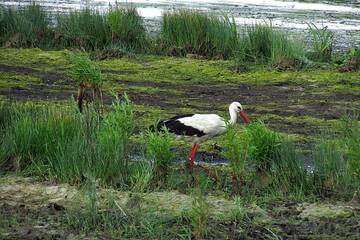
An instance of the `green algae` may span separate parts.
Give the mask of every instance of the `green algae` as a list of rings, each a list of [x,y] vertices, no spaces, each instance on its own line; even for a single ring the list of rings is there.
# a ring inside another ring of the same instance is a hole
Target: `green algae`
[[[315,219],[324,218],[333,219],[344,218],[348,218],[354,215],[355,210],[353,207],[344,205],[345,204],[335,204],[337,205],[331,204],[318,203],[315,203],[311,204],[303,204],[298,207],[298,209],[302,212],[299,214],[300,218],[307,219]]]

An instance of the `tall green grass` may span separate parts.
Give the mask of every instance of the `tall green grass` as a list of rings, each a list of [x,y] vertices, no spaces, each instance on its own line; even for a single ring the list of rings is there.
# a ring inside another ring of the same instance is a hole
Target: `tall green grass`
[[[102,117],[90,108],[82,114],[72,109],[54,106],[36,106],[31,104],[24,107],[15,106],[13,121],[6,129],[1,147],[3,152],[1,158],[2,166],[12,164],[13,159],[17,159],[20,164],[20,168],[33,175],[39,175],[46,178],[53,178],[68,182],[80,182],[88,176],[92,176],[104,183],[112,184],[121,187],[127,188],[130,182],[131,168],[128,158],[128,149],[129,139],[134,128],[132,108],[127,99],[114,102],[110,111]]]
[[[161,182],[163,186],[166,182],[170,169],[170,165],[173,159],[173,154],[171,150],[172,139],[167,131],[155,132],[150,132],[150,131],[146,133],[146,155],[147,159],[153,163],[154,167],[154,174],[153,179],[157,182]]]
[[[230,160],[230,164],[232,171],[233,191],[236,193],[240,193],[240,189],[245,182],[245,177],[246,173],[245,164],[250,161],[250,146],[248,136],[245,134],[239,134],[237,130],[233,125],[229,125],[225,138],[224,147],[224,156]]]
[[[238,34],[234,20],[225,15],[219,16],[202,12],[190,10],[176,10],[178,11],[167,12],[163,14],[160,35],[161,43],[167,52],[176,55],[184,56],[189,53],[196,54],[208,57],[213,57],[217,56],[223,58],[228,58],[233,55],[238,45]]]
[[[237,60],[241,62],[248,62],[269,63],[273,65],[281,64],[285,60],[291,65],[295,65],[300,62],[305,58],[304,47],[300,41],[296,41],[288,37],[281,31],[276,29],[270,24],[265,23],[263,24],[257,24],[246,27],[240,42],[240,47],[238,53]]]
[[[57,45],[65,47],[78,47],[89,50],[100,49],[107,45],[107,44],[111,43],[111,30],[109,25],[105,16],[96,11],[88,9],[86,9],[79,11],[73,11],[68,14],[58,14],[56,20],[57,24],[55,29],[56,35],[55,39]]]
[[[251,160],[254,164],[255,167],[258,172],[269,172],[274,164],[276,164],[277,156],[282,140],[281,136],[276,132],[270,129],[262,122],[255,122],[248,125],[245,131],[249,142],[250,156]]]
[[[52,45],[53,33],[50,27],[50,22],[48,14],[39,6],[34,4],[32,4],[22,8],[0,7],[0,44],[9,47],[46,47]]]
[[[323,196],[328,196],[335,192],[339,193],[348,188],[349,184],[349,176],[346,167],[346,160],[343,154],[335,143],[322,138],[321,141],[315,146],[314,153],[314,181],[316,185],[315,188],[318,193]]]
[[[144,21],[135,8],[121,8],[117,7],[110,10],[107,15],[107,19],[111,29],[112,33],[112,42],[131,50],[136,51],[146,51],[146,47],[148,43],[147,34],[144,25]]]
[[[341,139],[342,145],[346,150],[346,155],[348,159],[347,168],[352,178],[353,178],[360,182],[360,130],[359,113],[354,111],[343,116],[340,121],[339,128],[341,134],[342,140]]]
[[[333,48],[333,40],[334,36],[332,32],[326,27],[318,28],[315,24],[311,23],[308,24],[308,29],[310,34],[312,38],[312,42],[313,52],[311,53],[311,57],[315,60],[328,62],[331,61],[332,54]]]
[[[282,139],[279,148],[278,146],[277,154],[274,166],[272,168],[271,174],[273,178],[273,183],[272,185],[276,188],[280,188],[283,194],[292,194],[296,197],[301,198],[311,193],[312,189],[310,186],[309,177],[304,165],[303,157],[300,153],[299,149],[296,148],[295,144],[292,140],[288,139]]]

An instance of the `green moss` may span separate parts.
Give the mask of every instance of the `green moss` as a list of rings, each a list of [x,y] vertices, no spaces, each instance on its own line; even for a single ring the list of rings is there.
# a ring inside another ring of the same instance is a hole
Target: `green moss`
[[[8,73],[0,72],[0,88],[3,89],[8,89],[17,87],[26,88],[30,86],[28,85],[35,84],[41,84],[41,80],[37,77],[32,76],[28,75],[24,75],[12,73]]]
[[[37,69],[44,70],[58,70],[59,68],[63,69],[69,66],[69,64],[66,57],[68,53],[67,51],[45,51],[35,48],[31,49],[17,49],[8,48],[4,49],[1,49],[0,54],[0,64],[4,64],[8,65],[17,66],[33,67]]]
[[[313,204],[304,204],[299,207],[299,210],[301,210],[301,212],[299,216],[302,218],[311,219],[315,219],[324,218],[331,219],[348,218],[354,215],[354,209],[348,206],[340,205],[323,204],[319,203],[315,203]]]

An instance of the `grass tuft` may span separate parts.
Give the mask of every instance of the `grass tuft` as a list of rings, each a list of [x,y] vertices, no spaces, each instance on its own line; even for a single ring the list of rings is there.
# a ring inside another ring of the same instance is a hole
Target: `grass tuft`
[[[120,45],[124,46],[124,48],[137,50],[137,51],[146,50],[147,42],[147,35],[145,30],[144,23],[142,18],[139,14],[136,8],[122,8],[116,7],[115,9],[111,9],[107,15],[107,19],[111,29],[112,33],[112,42],[116,42],[119,46]]]
[[[271,167],[275,164],[276,157],[278,153],[279,147],[281,144],[281,136],[277,133],[267,128],[265,124],[261,122],[255,122],[248,125],[245,132],[249,140],[250,157],[256,167],[258,172],[270,172]]]
[[[169,133],[166,130],[158,132],[151,132],[149,130],[146,134],[146,153],[147,159],[153,163],[155,172],[154,171],[155,176],[153,176],[154,180],[158,182],[159,180],[163,186],[166,182],[169,172],[169,168],[172,161],[174,155],[171,150],[172,139]]]
[[[305,59],[304,54],[304,46],[298,41],[292,40],[279,30],[273,28],[272,24],[263,23],[265,24],[258,24],[247,26],[240,42],[240,47],[235,59],[238,63],[247,62],[268,63],[281,69],[289,69],[296,68]]]
[[[0,7],[0,44],[9,47],[45,47],[51,45],[53,37],[53,33],[50,27],[50,22],[49,17],[45,11],[40,6],[33,3],[29,5],[22,8]]]
[[[333,48],[333,38],[334,38],[333,34],[326,26],[322,28],[318,28],[315,24],[309,22],[308,27],[309,32],[312,37],[312,41],[313,52],[311,53],[311,57],[315,60],[329,62],[331,61],[332,54]]]
[[[239,193],[240,190],[245,181],[244,177],[245,175],[245,165],[250,159],[250,146],[249,142],[248,135],[244,134],[239,134],[235,127],[229,124],[225,138],[224,147],[224,156],[230,160],[230,165],[232,170],[232,174],[233,188],[234,193]]]
[[[197,54],[203,56],[210,57],[228,58],[234,54],[235,50],[238,46],[238,36],[236,26],[234,20],[225,15],[219,16],[202,12],[190,10],[178,10],[170,12],[163,13],[160,37],[163,46],[168,54],[180,56],[184,56],[187,54]]]
[[[101,49],[108,44],[111,43],[111,30],[105,16],[98,12],[89,9],[85,9],[80,11],[72,11],[67,14],[58,14],[56,19],[57,23],[55,30],[56,34],[55,41],[56,41],[56,45],[64,47],[76,47],[88,50]]]
[[[71,54],[70,57],[70,61],[72,65],[71,70],[71,75],[74,80],[80,84],[90,83],[91,84],[97,86],[101,86],[103,79],[100,68],[93,62],[90,60],[89,56],[85,53],[81,53],[79,54]]]

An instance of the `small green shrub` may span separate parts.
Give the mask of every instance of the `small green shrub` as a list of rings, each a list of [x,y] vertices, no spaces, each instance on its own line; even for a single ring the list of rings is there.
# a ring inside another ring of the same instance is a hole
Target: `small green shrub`
[[[189,10],[179,10],[171,12],[163,13],[160,37],[161,43],[167,52],[174,55],[184,56],[189,53],[210,57],[215,57],[228,58],[233,55],[238,45],[238,36],[235,21],[227,16],[217,16],[197,11]]]
[[[165,182],[168,175],[170,165],[173,158],[173,154],[171,150],[172,139],[169,133],[165,130],[163,131],[154,132],[148,131],[146,134],[146,153],[147,159],[153,163],[155,171],[155,180],[160,180],[161,182]]]
[[[135,8],[122,8],[116,7],[115,9],[111,9],[107,15],[107,19],[111,29],[112,33],[112,42],[115,43],[121,44],[127,48],[131,49],[140,50],[146,50],[147,38],[143,20]]]
[[[250,157],[256,167],[257,171],[264,172],[269,172],[271,168],[275,163],[279,148],[281,144],[281,136],[277,133],[267,128],[265,124],[261,122],[255,122],[248,125],[245,132],[249,141]]]
[[[92,84],[96,86],[101,86],[103,79],[100,68],[95,63],[90,60],[89,56],[85,53],[82,53],[78,54],[71,54],[70,57],[70,61],[72,65],[71,68],[71,76],[74,80],[80,84],[84,83],[88,83]]]
[[[330,62],[331,60],[333,48],[333,34],[326,26],[322,28],[318,28],[315,24],[309,22],[308,27],[309,33],[311,34],[312,38],[312,44],[313,48],[312,57],[314,60]]]

